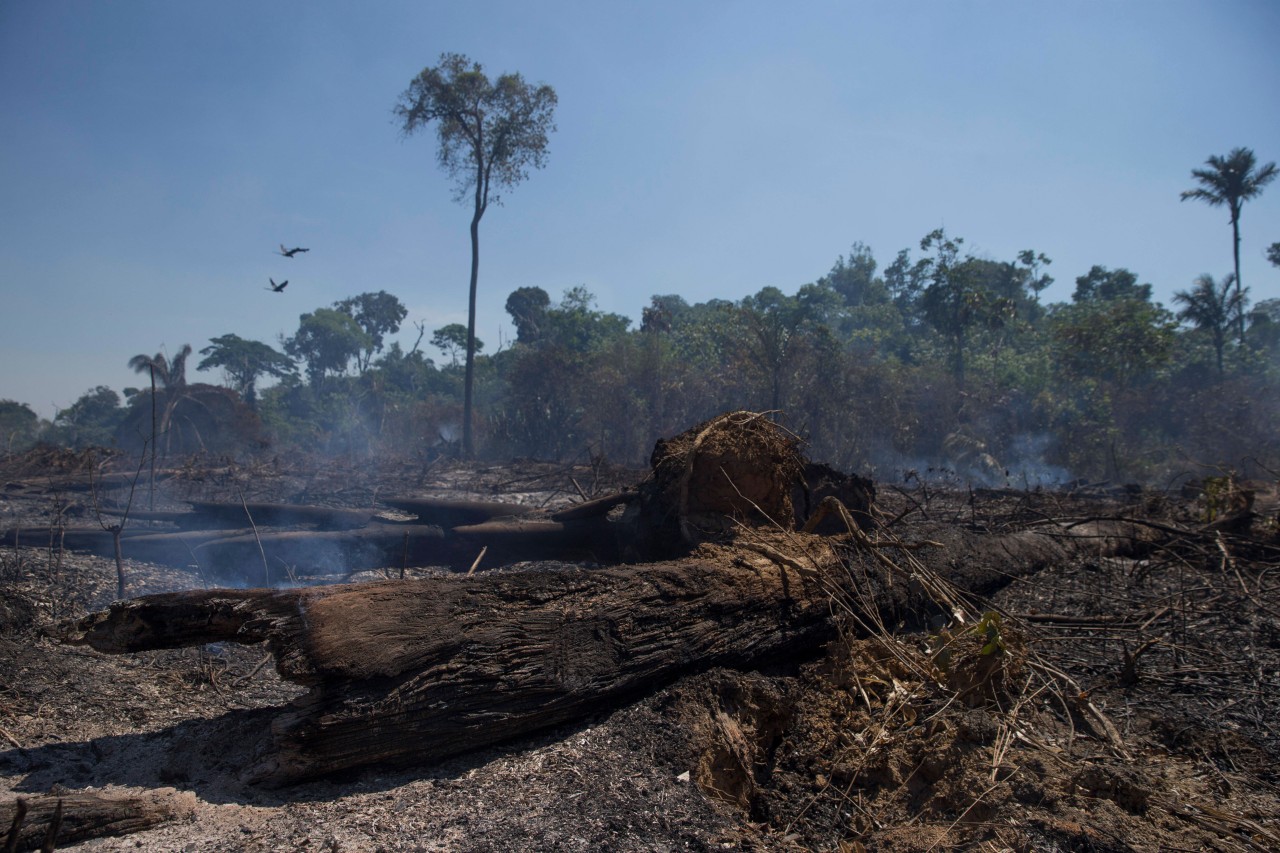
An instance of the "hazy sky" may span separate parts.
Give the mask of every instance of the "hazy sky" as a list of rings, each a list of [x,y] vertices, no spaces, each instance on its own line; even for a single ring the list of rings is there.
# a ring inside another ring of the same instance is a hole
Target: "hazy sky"
[[[1263,163],[1280,159],[1280,2],[1156,0],[1125,2],[598,2],[344,2],[0,0],[0,397],[26,402],[47,418],[97,384],[119,389],[144,382],[126,366],[133,354],[201,347],[226,332],[272,344],[296,330],[299,315],[358,293],[386,289],[410,309],[400,341],[465,318],[470,208],[453,202],[452,183],[436,166],[434,131],[402,139],[391,109],[412,78],[446,51],[465,53],[493,74],[512,70],[556,88],[560,103],[548,163],[482,220],[479,335],[490,352],[512,332],[502,305],[515,287],[540,286],[557,301],[567,287],[587,285],[602,308],[635,318],[654,293],[679,293],[689,300],[736,299],[772,284],[789,293],[825,274],[856,240],[867,243],[883,266],[940,225],[981,256],[1003,261],[1030,247],[1053,258],[1048,302],[1069,299],[1076,278],[1095,264],[1133,269],[1164,302],[1203,272],[1222,277],[1232,269],[1227,211],[1178,198],[1206,157],[1246,145]],[[1280,296],[1280,271],[1265,262],[1264,247],[1280,239],[1279,181],[1242,213],[1242,275],[1255,300]],[[272,253],[281,242],[312,249],[293,260]],[[221,382],[219,372],[196,373],[190,360],[190,381]],[[283,295],[266,291],[268,277],[291,282]]]

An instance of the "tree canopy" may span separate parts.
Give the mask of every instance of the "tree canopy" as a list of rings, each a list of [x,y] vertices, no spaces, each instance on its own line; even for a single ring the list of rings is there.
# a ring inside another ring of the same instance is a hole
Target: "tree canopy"
[[[197,370],[203,371],[215,368],[223,369],[231,386],[251,408],[256,407],[256,382],[262,376],[281,378],[295,375],[296,369],[294,362],[268,345],[257,341],[245,340],[234,334],[229,333],[210,340],[210,345],[199,351],[205,357],[197,366]]]
[[[1264,187],[1276,177],[1277,169],[1274,161],[1258,167],[1253,150],[1239,146],[1225,156],[1211,156],[1205,161],[1208,168],[1192,170],[1192,176],[1199,182],[1199,186],[1181,193],[1181,200],[1196,199],[1217,207],[1225,205],[1229,208],[1233,235],[1234,278],[1237,302],[1243,299],[1240,269],[1240,235],[1239,224],[1243,203],[1260,195]],[[1240,341],[1244,341],[1244,314],[1240,314],[1237,324]]]

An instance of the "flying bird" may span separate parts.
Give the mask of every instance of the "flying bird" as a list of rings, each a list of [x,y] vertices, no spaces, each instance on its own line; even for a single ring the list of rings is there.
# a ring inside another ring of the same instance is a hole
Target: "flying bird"
[[[290,258],[299,253],[304,253],[309,251],[309,248],[296,247],[291,249],[286,249],[285,244],[280,244],[280,250],[277,254]]]
[[[274,278],[269,278],[270,284],[271,285],[269,289],[277,293],[283,292],[288,283],[287,279],[278,284],[274,282]]]

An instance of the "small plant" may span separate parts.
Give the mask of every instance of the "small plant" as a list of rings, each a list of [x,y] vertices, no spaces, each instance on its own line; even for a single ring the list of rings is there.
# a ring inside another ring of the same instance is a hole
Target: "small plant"
[[[1203,519],[1204,523],[1211,523],[1223,514],[1232,508],[1237,489],[1234,473],[1230,473],[1222,476],[1205,478],[1202,488],[1202,500],[1204,508]]]
[[[992,610],[985,611],[979,621],[969,632],[984,640],[984,644],[979,653],[984,656],[989,656],[1005,652],[1007,648],[1002,633],[1002,620],[999,613]]]

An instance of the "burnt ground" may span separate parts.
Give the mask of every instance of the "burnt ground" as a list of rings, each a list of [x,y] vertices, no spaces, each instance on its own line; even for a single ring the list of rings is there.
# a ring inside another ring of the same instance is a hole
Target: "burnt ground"
[[[1198,498],[1131,490],[983,491],[912,484],[910,489],[881,485],[879,507],[895,533],[910,543],[916,523],[943,523],[996,533],[1102,518],[1141,519],[1155,542],[1121,556],[1105,546],[1001,584],[973,609],[1001,613],[958,624],[876,625],[843,616],[840,637],[808,658],[749,672],[718,669],[686,677],[609,714],[428,767],[358,774],[271,791],[247,786],[238,775],[274,713],[303,690],[279,679],[261,647],[223,646],[110,656],[56,642],[58,624],[108,605],[117,596],[114,561],[50,547],[4,548],[0,555],[0,805],[45,794],[147,795],[171,808],[172,818],[146,831],[58,846],[70,850],[841,850],[1280,850],[1280,556],[1274,488],[1258,492],[1251,528],[1206,529],[1221,508]],[[604,465],[464,467],[420,460],[373,469],[369,464],[276,459],[251,466],[193,463],[160,484],[155,507],[179,509],[184,499],[279,501],[365,508],[391,493],[500,498],[550,507],[613,490],[641,476]],[[96,521],[91,498],[45,476],[68,473],[83,461],[51,453],[6,462],[0,525]],[[125,561],[128,596],[204,586],[200,572]],[[849,591],[833,595],[833,613],[846,614]],[[100,503],[127,498],[119,489],[100,493]]]

